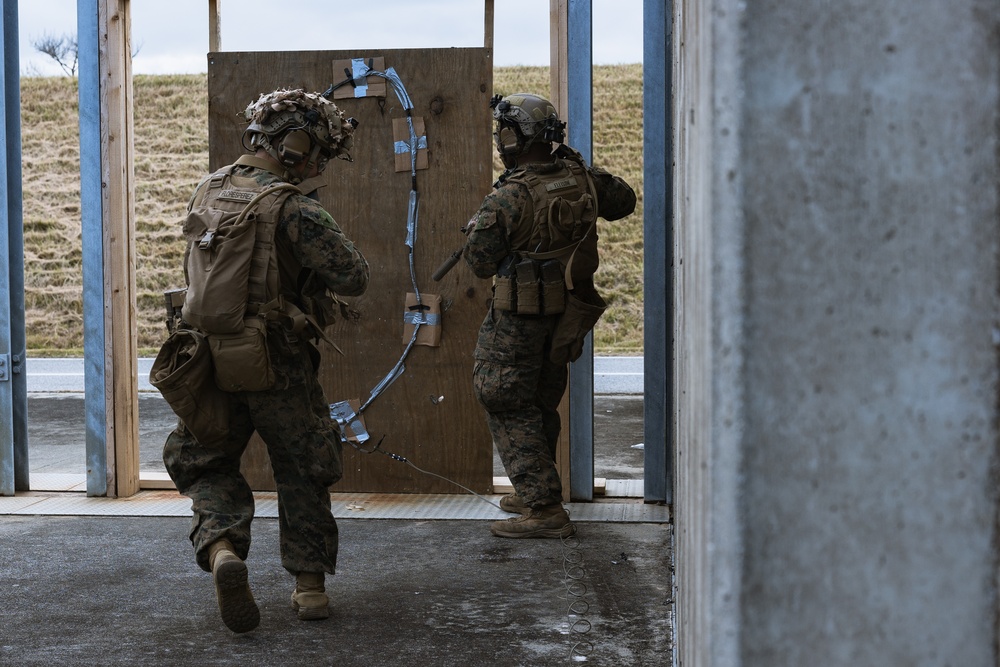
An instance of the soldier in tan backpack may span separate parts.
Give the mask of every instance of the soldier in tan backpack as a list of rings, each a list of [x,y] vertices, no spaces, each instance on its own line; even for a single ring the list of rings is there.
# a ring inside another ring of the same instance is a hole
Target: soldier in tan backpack
[[[329,487],[342,477],[342,442],[317,376],[319,353],[315,343],[334,314],[338,295],[361,295],[369,284],[369,263],[317,200],[308,195],[331,158],[349,159],[354,123],[322,95],[296,90],[277,90],[250,104],[244,114],[249,123],[242,140],[249,153],[201,181],[191,200],[183,229],[188,241],[185,257],[186,293],[171,335],[154,363],[151,377],[180,419],[164,445],[163,459],[178,490],[192,499],[193,519],[190,535],[198,566],[212,573],[222,619],[233,632],[247,632],[259,624],[259,612],[249,587],[245,561],[250,547],[254,500],[240,467],[241,456],[255,430],[266,444],[278,493],[281,563],[297,579],[291,602],[301,620],[323,619],[329,616],[324,574],[335,572],[339,529],[332,514]]]
[[[565,125],[550,102],[534,94],[520,93],[492,99],[496,147],[507,169],[466,227],[465,260],[479,278],[495,277],[493,300],[480,329],[474,356],[474,389],[486,412],[489,428],[515,492],[502,498],[500,508],[520,516],[491,524],[492,534],[510,538],[563,537],[576,532],[562,504],[562,489],[554,458],[561,425],[557,409],[567,385],[567,363],[579,358],[585,337],[607,306],[594,287],[593,276],[599,265],[596,219],[618,220],[635,210],[636,195],[626,182],[604,170],[588,166],[578,152],[563,144]]]

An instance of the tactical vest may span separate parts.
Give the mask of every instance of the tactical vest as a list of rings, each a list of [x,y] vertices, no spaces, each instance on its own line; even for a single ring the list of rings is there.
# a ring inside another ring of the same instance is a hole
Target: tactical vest
[[[185,269],[188,285],[182,310],[183,319],[192,326],[210,334],[232,334],[243,331],[245,319],[265,315],[262,309],[270,296],[278,295],[278,272],[273,239],[282,206],[290,194],[301,192],[293,185],[283,182],[264,188],[253,178],[233,175],[234,164],[212,175],[199,190],[184,224],[184,233],[188,241],[185,257]]]
[[[597,200],[593,182],[583,165],[573,160],[560,160],[556,169],[549,171],[517,169],[506,178],[506,182],[523,184],[530,193],[531,203],[522,212],[522,217],[530,215],[531,225],[522,225],[511,240],[515,252],[502,262],[495,281],[493,307],[526,315],[550,315],[562,313],[565,309],[566,290],[572,291],[576,283],[590,283],[599,263],[596,232]]]

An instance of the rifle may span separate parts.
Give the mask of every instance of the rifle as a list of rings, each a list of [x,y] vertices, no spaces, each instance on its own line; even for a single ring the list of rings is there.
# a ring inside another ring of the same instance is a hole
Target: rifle
[[[463,245],[448,257],[431,276],[434,281],[440,281],[457,263],[461,259],[464,249],[464,245]]]
[[[440,281],[458,262],[461,258],[466,245],[463,245],[450,255],[438,268],[432,275],[433,281]],[[460,228],[460,232],[464,235],[468,234],[470,230],[468,226]]]

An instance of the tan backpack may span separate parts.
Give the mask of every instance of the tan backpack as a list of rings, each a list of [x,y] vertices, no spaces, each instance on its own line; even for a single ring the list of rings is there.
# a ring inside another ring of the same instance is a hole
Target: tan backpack
[[[274,377],[266,347],[266,322],[270,310],[282,307],[280,300],[267,301],[267,297],[278,293],[278,274],[273,239],[282,206],[291,194],[301,191],[290,183],[280,183],[264,188],[253,178],[234,175],[232,165],[215,173],[200,189],[184,223],[184,233],[188,241],[185,257],[185,271],[188,285],[182,309],[182,319],[189,325],[207,335],[218,386],[226,391],[265,390],[273,385]]]

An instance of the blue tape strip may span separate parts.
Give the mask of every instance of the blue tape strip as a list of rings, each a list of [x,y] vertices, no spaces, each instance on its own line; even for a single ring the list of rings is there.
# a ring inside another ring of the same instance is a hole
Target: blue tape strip
[[[407,311],[404,315],[404,323],[411,324],[432,325],[430,326],[440,325],[440,314],[425,313],[417,311]]]

